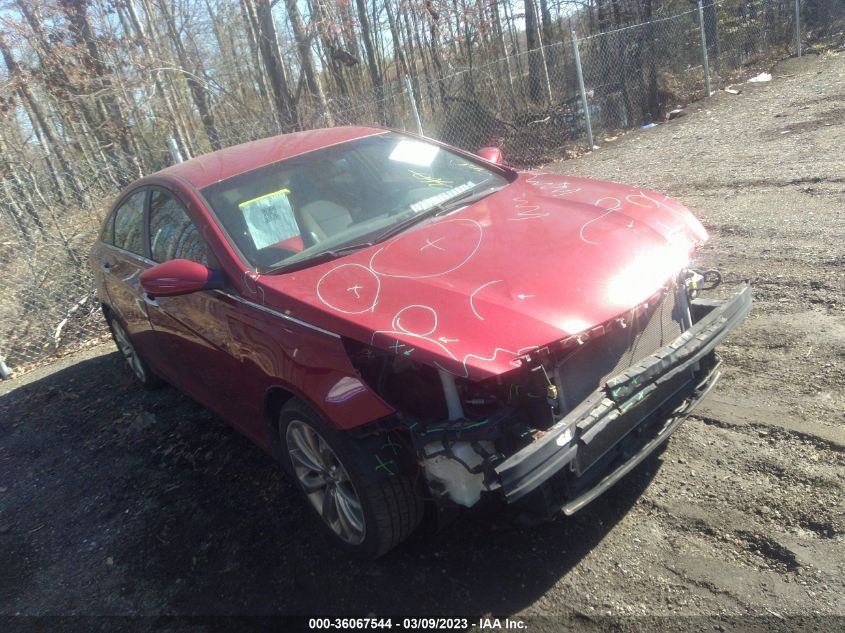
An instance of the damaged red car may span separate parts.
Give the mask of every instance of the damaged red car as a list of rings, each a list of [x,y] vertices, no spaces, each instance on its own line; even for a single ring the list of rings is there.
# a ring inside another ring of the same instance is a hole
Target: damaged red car
[[[278,136],[219,151],[168,168],[130,185],[110,211],[90,257],[104,313],[120,350],[143,385],[171,383],[225,419],[280,461],[339,545],[364,556],[379,556],[412,534],[428,507],[445,517],[493,498],[539,512],[572,514],[600,495],[663,443],[718,380],[720,359],[713,348],[744,318],[751,306],[750,287],[743,283],[724,300],[704,299],[699,293],[719,282],[718,272],[695,270],[690,257],[709,236],[688,209],[659,193],[608,182],[512,170],[489,148],[475,155],[429,140],[385,129],[347,127]]]

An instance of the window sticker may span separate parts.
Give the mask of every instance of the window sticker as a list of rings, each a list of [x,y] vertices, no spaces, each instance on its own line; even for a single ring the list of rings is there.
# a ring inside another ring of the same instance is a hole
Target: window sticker
[[[261,249],[296,236],[301,235],[288,198],[290,190],[285,188],[238,204],[238,206],[244,216],[248,229],[257,249]]]
[[[441,148],[431,144],[414,140],[401,140],[396,145],[389,157],[392,161],[399,162],[422,167],[429,167],[433,162]]]
[[[425,199],[411,205],[411,209],[416,213],[427,210],[452,198],[463,192],[473,188],[477,185],[473,181],[469,181],[461,185],[453,188],[447,191]]]

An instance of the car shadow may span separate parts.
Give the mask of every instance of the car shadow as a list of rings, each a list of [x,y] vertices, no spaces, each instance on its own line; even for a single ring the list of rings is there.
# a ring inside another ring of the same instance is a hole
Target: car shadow
[[[0,590],[0,610],[36,608],[39,597],[56,613],[165,613],[173,615],[374,614],[447,615],[512,614],[534,603],[596,547],[628,512],[661,466],[657,456],[645,461],[623,481],[577,515],[530,527],[520,526],[513,511],[494,505],[467,514],[438,532],[423,530],[377,562],[345,559],[327,540],[310,508],[269,457],[226,424],[172,387],[147,392],[136,386],[116,352],[80,362],[0,396],[0,440],[9,458],[0,461],[0,481],[13,481],[2,497],[12,524],[0,537],[0,552],[28,551],[15,582]]]

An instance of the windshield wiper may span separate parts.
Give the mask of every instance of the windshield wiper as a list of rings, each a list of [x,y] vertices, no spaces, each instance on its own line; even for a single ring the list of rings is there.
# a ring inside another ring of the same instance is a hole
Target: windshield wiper
[[[374,242],[367,242],[349,244],[317,253],[312,256],[286,264],[283,263],[280,265],[269,269],[266,274],[273,274],[290,272],[333,260],[348,254],[374,245]]]
[[[465,206],[471,204],[487,197],[507,186],[507,184],[500,186],[491,186],[475,189],[471,189],[436,206],[437,212],[435,215],[440,216],[450,212],[461,206]]]
[[[375,237],[374,242],[378,243],[398,234],[410,227],[429,217],[435,216],[440,207],[434,206],[426,210],[416,213],[393,225],[384,231],[380,233]]]
[[[402,232],[426,218],[444,215],[454,210],[458,207],[467,205],[482,199],[504,187],[493,186],[495,187],[473,188],[461,193],[440,204],[435,205],[403,220],[377,235],[373,241],[377,243],[385,240]]]

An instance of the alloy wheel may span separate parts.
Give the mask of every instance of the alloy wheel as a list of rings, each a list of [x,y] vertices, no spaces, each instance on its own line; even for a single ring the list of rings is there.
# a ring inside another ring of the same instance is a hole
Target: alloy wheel
[[[140,358],[134,348],[126,332],[116,320],[112,320],[111,324],[119,351],[122,353],[126,361],[137,378],[143,382],[146,378],[145,372]]]
[[[360,499],[347,471],[336,454],[321,435],[312,426],[301,420],[295,419],[288,424],[286,432],[286,443],[294,472],[307,497],[329,528],[342,540],[353,545],[360,544],[365,539],[366,525],[363,508]]]

